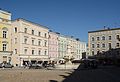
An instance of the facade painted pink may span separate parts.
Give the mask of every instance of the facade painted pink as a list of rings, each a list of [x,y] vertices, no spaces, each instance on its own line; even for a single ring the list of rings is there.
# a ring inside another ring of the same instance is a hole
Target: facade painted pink
[[[58,34],[54,32],[49,32],[49,36],[48,45],[49,46],[48,51],[49,56],[50,60],[54,60],[58,59]]]

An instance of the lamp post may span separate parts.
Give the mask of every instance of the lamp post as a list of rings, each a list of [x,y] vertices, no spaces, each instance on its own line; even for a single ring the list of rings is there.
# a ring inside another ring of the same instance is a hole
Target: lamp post
[[[67,57],[65,55],[63,59],[66,61],[64,61],[65,63],[65,70],[66,68]]]
[[[21,66],[21,56],[20,58],[20,68]]]

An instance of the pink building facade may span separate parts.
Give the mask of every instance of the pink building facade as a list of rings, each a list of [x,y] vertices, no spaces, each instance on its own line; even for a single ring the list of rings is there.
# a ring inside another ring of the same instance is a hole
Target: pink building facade
[[[53,61],[58,59],[58,34],[54,32],[49,32],[48,47],[49,45],[48,51],[49,59],[52,60],[53,60]]]

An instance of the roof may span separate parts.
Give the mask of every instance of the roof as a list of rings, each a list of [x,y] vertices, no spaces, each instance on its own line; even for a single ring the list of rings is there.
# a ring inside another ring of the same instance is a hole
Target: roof
[[[89,31],[88,33],[100,32],[105,31],[109,31],[116,30],[120,30],[120,28],[108,28],[106,29],[93,31]]]
[[[35,25],[40,26],[46,29],[50,29],[47,27],[34,22],[27,20],[23,18],[19,18],[12,21],[21,20],[22,20],[22,21],[30,23]]]
[[[51,34],[54,34],[59,35],[59,34],[51,30],[49,30],[50,35]]]
[[[11,14],[11,12],[4,9],[0,8],[0,11],[10,14]]]

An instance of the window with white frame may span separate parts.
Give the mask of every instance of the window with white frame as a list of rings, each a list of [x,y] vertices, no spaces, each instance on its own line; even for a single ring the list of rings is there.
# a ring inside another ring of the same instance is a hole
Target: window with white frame
[[[119,39],[120,37],[119,35],[116,35],[116,39]]]
[[[38,36],[41,36],[41,32],[38,32]]]
[[[32,55],[34,55],[34,50],[32,50]]]
[[[38,54],[41,55],[41,50],[40,51],[39,49]]]
[[[15,54],[17,54],[17,49],[15,49]]]
[[[103,42],[102,47],[105,48],[105,44]]]
[[[34,40],[32,40],[32,45],[34,45]]]
[[[24,43],[27,44],[27,38],[24,38]]]
[[[108,43],[109,47],[110,50],[112,47],[111,43]]]
[[[100,48],[100,44],[97,44],[97,48]]]
[[[16,26],[14,30],[15,32],[16,34],[17,32],[17,28]]]
[[[100,37],[97,37],[97,41],[101,40],[100,39]]]
[[[94,37],[92,37],[92,41],[94,41]]]
[[[39,46],[41,46],[41,40],[39,40],[38,43]]]
[[[105,36],[102,36],[102,40],[105,40]]]
[[[111,40],[111,36],[109,36],[109,40]]]
[[[47,38],[47,33],[46,34],[45,32],[44,37]]]
[[[92,55],[94,55],[94,51],[92,51]]]
[[[15,38],[15,44],[17,44],[17,38]]]
[[[119,43],[116,43],[116,46],[119,47],[120,45]]]
[[[44,44],[45,48],[47,45],[47,41],[45,39]]]
[[[47,55],[47,50],[45,50],[44,55]]]
[[[94,48],[94,44],[92,44],[92,48]]]
[[[6,51],[7,47],[7,44],[3,44],[3,51]]]
[[[24,28],[24,32],[27,33],[27,28]]]
[[[26,56],[27,52],[27,49],[24,49],[24,53]]]
[[[32,35],[34,35],[34,30],[32,30]]]
[[[3,38],[7,38],[7,31],[3,31]]]

